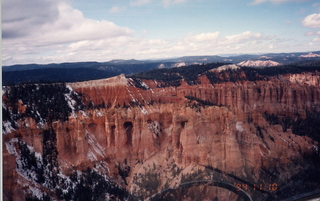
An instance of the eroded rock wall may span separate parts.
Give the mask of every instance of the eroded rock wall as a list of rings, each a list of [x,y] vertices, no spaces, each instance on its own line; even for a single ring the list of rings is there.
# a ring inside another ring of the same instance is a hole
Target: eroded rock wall
[[[301,175],[307,171],[313,171],[318,162],[308,158],[309,154],[318,156],[319,141],[315,134],[317,130],[300,130],[295,127],[312,125],[311,120],[317,121],[320,105],[319,75],[312,73],[272,77],[270,80],[229,82],[213,84],[204,76],[199,77],[201,84],[189,85],[182,80],[179,87],[159,87],[161,83],[155,80],[140,80],[145,89],[135,87],[131,79],[127,79],[123,75],[108,79],[69,84],[70,88],[82,96],[82,101],[88,107],[72,112],[67,121],[54,120],[41,125],[31,118],[21,118],[17,120],[18,127],[3,135],[4,187],[4,200],[24,200],[27,194],[35,196],[35,191],[28,191],[28,186],[24,186],[22,181],[28,180],[29,186],[34,186],[39,191],[44,191],[48,197],[59,198],[54,190],[50,189],[59,184],[53,183],[46,185],[31,179],[14,166],[20,159],[18,142],[23,141],[35,155],[35,161],[39,160],[47,148],[43,143],[50,143],[44,138],[46,130],[51,129],[55,134],[55,161],[51,158],[51,165],[46,164],[46,167],[54,167],[57,174],[67,177],[78,171],[94,170],[103,162],[103,170],[99,169],[99,174],[106,174],[105,180],[113,182],[134,195],[142,196],[138,199],[144,199],[166,188],[174,188],[183,181],[207,179],[228,180],[233,175],[229,182],[240,182],[231,179],[237,178],[252,184],[258,183],[286,185],[288,181],[294,182],[294,175]],[[218,197],[228,197],[229,191],[216,190]],[[219,174],[208,171],[208,167],[220,170]],[[251,189],[251,194],[257,198],[262,195]],[[22,114],[23,101],[18,108]]]

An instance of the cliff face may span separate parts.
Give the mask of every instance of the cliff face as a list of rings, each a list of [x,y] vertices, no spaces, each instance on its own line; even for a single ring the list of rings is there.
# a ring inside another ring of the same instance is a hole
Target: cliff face
[[[127,78],[123,75],[108,79],[68,84],[64,93],[66,102],[71,109],[67,120],[63,121],[58,119],[38,121],[31,115],[24,115],[24,107],[30,107],[22,100],[14,106],[7,101],[6,92],[3,96],[5,110],[12,116],[4,120],[3,150],[4,172],[4,200],[23,200],[27,198],[54,198],[59,200],[71,198],[77,200],[82,200],[81,188],[91,188],[91,201],[98,195],[100,200],[113,199],[145,199],[168,188],[179,189],[179,184],[200,180],[223,181],[247,192],[254,200],[277,199],[304,192],[310,189],[317,190],[320,181],[313,175],[318,175],[319,155],[320,91],[319,87],[320,75],[316,72],[289,74],[271,77],[265,80],[253,81],[245,80],[212,84],[206,75],[199,76],[197,85],[189,85],[182,79],[178,87],[173,87],[162,81]],[[218,197],[227,200],[242,199],[238,195],[223,187],[200,185],[188,187],[169,193],[164,192],[160,196],[175,196],[175,199],[187,200],[197,195],[200,200]],[[99,192],[100,186],[116,186],[118,191],[105,190]],[[97,183],[90,184],[88,178],[95,178]],[[16,107],[18,116],[14,117]],[[9,87],[3,90],[10,92]],[[81,101],[75,99],[81,96]],[[274,189],[269,185],[275,185]]]

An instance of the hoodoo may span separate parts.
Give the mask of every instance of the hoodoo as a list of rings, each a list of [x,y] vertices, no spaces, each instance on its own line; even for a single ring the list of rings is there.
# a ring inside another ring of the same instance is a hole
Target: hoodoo
[[[241,200],[241,193],[233,193],[233,187],[255,200],[281,200],[297,194],[319,190],[320,182],[319,173],[320,111],[320,73],[312,69],[302,72],[267,75],[258,70],[231,65],[222,67],[215,65],[211,70],[207,64],[199,67],[209,69],[189,77],[185,74],[167,71],[160,75],[146,79],[142,76],[133,76],[129,78],[122,75],[106,79],[63,84],[29,84],[3,87],[3,171],[4,179],[3,200],[144,200],[148,199],[169,200],[211,200],[217,198],[221,200]],[[162,78],[165,76],[173,76],[171,80]],[[180,70],[186,67],[174,68]]]

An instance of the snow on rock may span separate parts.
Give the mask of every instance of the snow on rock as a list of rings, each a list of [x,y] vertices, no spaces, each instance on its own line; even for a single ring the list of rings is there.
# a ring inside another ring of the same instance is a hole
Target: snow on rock
[[[75,93],[71,87],[70,85],[66,85],[66,87],[69,91],[69,93],[65,93],[64,96],[65,94],[65,100],[66,100],[68,105],[71,109],[72,111],[71,115],[76,118],[77,117],[75,113],[76,108],[75,108],[77,104],[75,100],[73,100],[71,96],[72,96],[72,93]]]
[[[12,138],[9,142],[5,142],[6,148],[8,152],[9,153],[16,156],[18,155],[15,145],[15,143],[19,142],[18,141],[18,138]]]
[[[240,69],[240,67],[234,64],[229,64],[231,65],[224,65],[217,68],[215,68],[208,71],[212,72],[219,72],[227,70],[236,70]]]
[[[140,84],[147,89],[151,89],[149,87],[145,82],[141,81]]]
[[[243,122],[237,122],[236,125],[236,130],[241,132],[244,131],[243,124]]]
[[[158,69],[162,69],[166,67],[165,66],[164,64],[160,64],[158,67]]]
[[[36,182],[38,178],[38,174],[34,168],[36,167],[26,168],[24,167],[29,167],[28,161],[21,154],[21,150],[17,151],[16,144],[25,145],[28,150],[29,150],[30,154],[30,155],[34,154],[35,160],[37,167],[41,167],[43,165],[42,162],[42,158],[41,154],[34,151],[33,147],[27,145],[22,142],[21,142],[16,138],[12,138],[11,140],[5,143],[7,151],[16,157],[16,169],[19,175],[20,175],[29,181],[33,182],[37,183]]]
[[[5,120],[3,120],[2,123],[2,134],[5,135],[9,133],[13,130],[15,130],[12,125],[12,122]],[[10,119],[14,119],[13,116],[14,116],[11,110],[3,103],[2,104],[2,110],[5,111],[3,110],[9,111],[10,115],[9,119],[10,117]]]
[[[98,155],[102,157],[106,157],[105,154],[105,148],[102,147],[97,141],[96,137],[92,134],[87,131],[86,132],[86,136],[88,143],[90,147],[88,153],[87,152],[87,156],[91,161],[95,161],[98,160],[97,154]]]
[[[186,66],[186,63],[184,62],[179,62],[181,63],[176,63],[171,66],[173,67],[181,67]]]
[[[282,65],[280,63],[270,60],[265,60],[267,61],[261,60],[245,60],[247,61],[243,61],[237,64],[238,66],[242,66],[257,67],[269,67]]]
[[[43,129],[45,126],[45,122],[38,111],[36,109],[36,115],[38,116],[39,120],[39,122],[37,124],[37,128]]]
[[[79,111],[82,115],[82,117],[88,117],[87,113],[85,111],[81,110]]]
[[[143,114],[148,114],[148,112],[144,106],[139,106],[140,110]]]
[[[311,53],[309,53],[305,55],[300,55],[299,57],[305,58],[309,58],[320,57],[320,54],[316,54],[309,52]]]
[[[160,126],[159,122],[155,121],[152,121],[148,122],[148,129],[152,132],[153,136],[154,139],[158,138],[158,137],[160,134]]]
[[[32,197],[35,197],[39,199],[40,200],[42,200],[44,195],[42,191],[38,188],[34,186],[28,186],[30,191],[31,191]]]
[[[12,126],[11,122],[7,121],[6,121],[4,122],[3,123],[3,135],[5,135],[9,133],[11,133],[12,130],[15,130]]]
[[[2,96],[7,93],[7,91],[8,87],[4,86],[2,88]]]
[[[96,113],[97,118],[98,117],[102,117],[103,115],[101,111],[99,109]]]
[[[313,146],[314,149],[317,153],[318,151],[318,147],[314,145]]]
[[[259,59],[271,59],[273,57],[264,56],[260,56]]]

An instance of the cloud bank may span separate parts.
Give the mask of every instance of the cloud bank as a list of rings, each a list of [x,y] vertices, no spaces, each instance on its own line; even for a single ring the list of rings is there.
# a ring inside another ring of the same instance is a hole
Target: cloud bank
[[[320,13],[316,13],[309,15],[304,18],[302,22],[303,26],[308,27],[313,29],[318,28],[320,28]],[[311,44],[320,42],[320,30],[316,31],[309,31],[305,33],[305,36],[317,36],[312,40]]]
[[[251,3],[255,5],[258,4],[264,3],[266,2],[270,2],[275,4],[279,4],[287,2],[303,2],[308,0],[255,0]]]
[[[302,22],[304,26],[312,28],[316,28],[320,27],[320,13],[313,13],[315,14],[308,15],[308,16],[304,18],[303,22]]]
[[[220,32],[190,33],[183,37],[172,39],[159,39],[155,38],[151,39],[135,36],[134,30],[116,25],[112,22],[105,20],[94,20],[84,17],[83,13],[65,2],[60,0],[57,1],[45,0],[39,5],[37,0],[30,0],[28,4],[22,3],[23,0],[4,0],[3,5],[3,65],[30,63],[55,63],[81,61],[107,61],[113,59],[139,59],[162,58],[193,55],[210,55],[225,53],[244,53],[261,52],[271,48],[275,48],[281,44],[280,40],[274,36],[265,34],[258,32],[256,33],[249,31],[231,35],[224,35]],[[152,0],[136,0],[136,5],[150,2]],[[170,3],[181,3],[185,0],[171,0]],[[110,12],[117,12],[119,8],[115,7]]]

